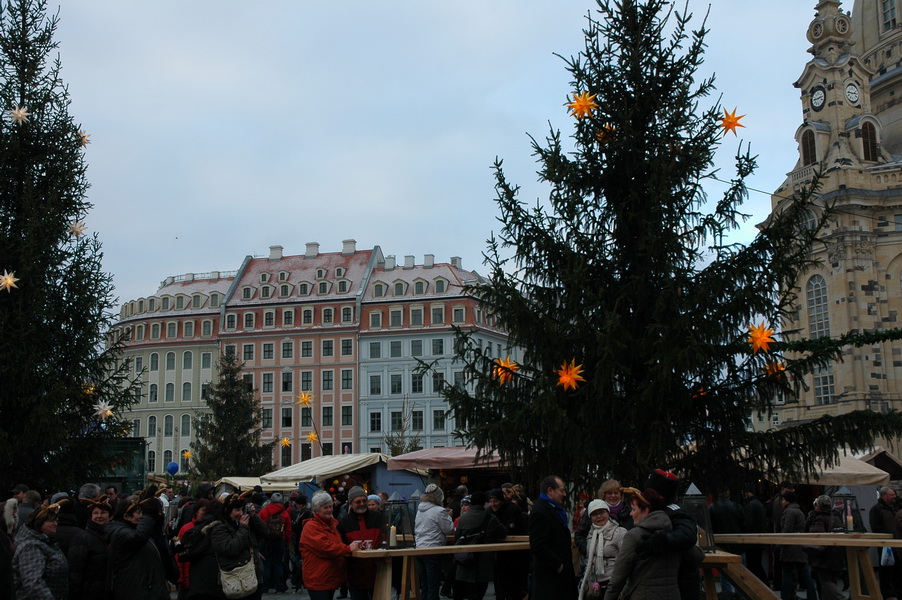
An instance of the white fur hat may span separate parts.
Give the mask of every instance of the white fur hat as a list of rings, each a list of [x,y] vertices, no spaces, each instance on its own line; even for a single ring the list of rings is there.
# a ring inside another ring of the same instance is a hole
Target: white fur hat
[[[603,500],[595,499],[590,502],[587,509],[587,514],[591,516],[595,511],[602,510],[607,510],[610,514],[610,508],[608,504]]]

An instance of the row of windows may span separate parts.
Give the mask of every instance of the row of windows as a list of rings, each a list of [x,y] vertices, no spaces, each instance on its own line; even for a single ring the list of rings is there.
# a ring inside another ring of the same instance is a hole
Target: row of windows
[[[383,282],[376,282],[373,286],[373,295],[378,298],[387,296],[388,289],[393,289],[393,296],[398,297],[405,296],[410,287],[410,283],[403,281],[396,281],[390,286]],[[418,279],[413,282],[413,295],[423,295],[427,293],[429,284],[426,280]],[[445,293],[447,289],[448,283],[446,279],[442,278],[436,278],[433,285],[435,293]]]
[[[877,139],[876,129],[872,123],[868,122],[864,122],[861,126],[860,133],[862,144],[862,159],[868,161],[877,161],[879,157]],[[803,166],[815,165],[818,161],[818,157],[814,132],[810,129],[803,131],[801,139],[801,148],[802,162]]]
[[[259,288],[260,297],[264,299],[275,297],[277,289],[279,297],[288,297],[292,295],[295,285],[286,283],[282,283],[278,287],[271,285],[264,285]],[[302,282],[297,284],[297,296],[308,296],[314,289],[321,295],[329,293],[332,287],[332,282],[326,281],[320,281],[315,284],[308,282]],[[338,281],[336,291],[340,294],[348,293],[351,287],[351,282],[347,280],[343,279]],[[242,289],[242,299],[246,300],[253,299],[256,288],[250,286],[244,286]]]
[[[185,295],[180,294],[173,297],[167,295],[163,296],[158,299],[153,297],[146,300],[133,301],[127,304],[129,315],[147,312],[154,312],[158,309],[163,310],[181,309],[190,308],[195,309],[204,307],[204,294],[195,294],[189,297]],[[217,293],[211,293],[209,297],[209,308],[218,308],[223,297]]]
[[[156,452],[150,449],[147,454],[147,461],[146,466],[148,472],[152,473],[156,472]],[[188,471],[188,458],[182,455],[179,462],[179,472],[184,473]],[[163,466],[167,465],[171,463],[173,458],[173,454],[172,450],[166,450],[163,454]]]
[[[326,307],[321,309],[321,324],[331,324],[336,322],[339,315],[334,308]],[[291,326],[295,324],[295,308],[284,308],[282,312],[281,326]],[[257,314],[253,312],[243,313],[242,323],[244,329],[254,329],[256,325]],[[276,323],[276,310],[268,310],[263,312],[262,327],[274,327]],[[301,310],[301,325],[314,325],[314,308],[306,308]],[[353,323],[354,317],[353,307],[348,306],[342,308],[340,312],[340,323]],[[230,312],[226,317],[225,330],[235,330],[239,321],[239,315]]]
[[[399,373],[389,374],[387,393],[391,395],[400,395],[404,393],[403,386],[403,375]],[[383,383],[383,378],[381,374],[371,374],[369,377],[369,393],[372,397],[384,394]],[[408,393],[415,394],[424,393],[424,375],[421,373],[414,373],[410,375],[410,387]],[[440,392],[445,386],[445,378],[443,373],[437,372],[432,372],[432,392],[436,394]],[[462,371],[456,371],[454,374],[454,387],[463,387],[464,383],[464,376]]]
[[[392,328],[408,326],[424,326],[424,308],[420,306],[413,306],[408,308],[408,322],[404,323],[404,308],[389,308],[387,326]],[[436,325],[445,324],[445,306],[431,306],[430,313],[430,325]],[[383,311],[375,310],[369,313],[370,328],[383,328]],[[465,307],[453,307],[452,312],[452,323],[465,323]]]
[[[294,373],[285,371],[280,374],[280,391],[286,393],[294,393]],[[261,393],[275,393],[275,373],[261,373]],[[354,369],[340,369],[340,384],[342,390],[353,390]],[[321,374],[320,391],[333,391],[335,384],[333,370],[323,370]],[[300,371],[300,391],[313,391],[313,371]],[[244,373],[243,378],[248,390],[254,390],[254,373]]]
[[[193,402],[192,391],[192,384],[189,382],[183,382],[181,389],[181,402]],[[159,386],[155,383],[151,383],[148,388],[148,393],[147,395],[149,403],[157,403],[159,400]],[[166,383],[164,387],[164,402],[175,402],[175,385],[172,383]],[[207,400],[210,388],[210,383],[204,383],[201,387],[201,399]]]
[[[319,425],[325,427],[330,427],[335,425],[334,418],[334,407],[330,406],[321,406],[321,419]],[[294,411],[294,407],[282,407],[280,414],[280,424],[281,428],[288,428],[293,427]],[[301,407],[300,412],[300,428],[313,428],[312,408],[308,407]],[[341,426],[353,426],[353,406],[342,406],[340,417]],[[262,420],[261,424],[263,429],[273,429],[273,408],[262,408]]]
[[[184,351],[182,354],[182,369],[188,370],[193,368],[193,351]],[[176,352],[167,352],[165,355],[165,368],[167,371],[176,369]],[[153,372],[159,370],[160,364],[160,355],[154,352],[149,355],[149,371]],[[204,351],[201,355],[201,369],[209,369],[212,367],[212,353]],[[143,356],[134,357],[135,372],[139,374],[144,369]]]
[[[195,321],[190,320],[180,322],[182,326],[181,336],[179,336],[179,322],[176,321],[165,323],[165,334],[166,339],[174,339],[179,337],[188,338],[196,337],[198,332]],[[134,329],[130,327],[125,328],[126,335],[137,341],[141,341],[145,339],[147,328],[145,325],[137,325]],[[211,337],[213,334],[214,324],[213,320],[204,320],[201,322],[200,335],[203,337]],[[150,339],[156,340],[161,338],[163,330],[163,323],[154,323],[150,325]]]
[[[182,437],[190,437],[191,433],[191,416],[188,414],[182,414],[180,418],[180,429],[174,429],[174,419],[173,415],[165,415],[163,419],[163,426],[161,430],[157,428],[157,417],[152,415],[147,418],[147,424],[146,437],[155,437],[162,432],[163,437],[173,437],[175,431]],[[135,437],[141,437],[141,419],[137,418],[132,421],[132,435]]]
[[[396,432],[404,430],[408,428],[413,431],[424,431],[424,411],[420,410],[412,410],[410,413],[409,422],[405,424],[402,411],[391,411],[389,417],[389,423],[390,431]],[[432,431],[444,431],[446,424],[446,417],[447,411],[443,409],[436,409],[432,411]],[[382,412],[373,411],[369,413],[369,432],[379,432],[383,431],[383,416]]]
[[[293,359],[295,352],[295,342],[288,340],[280,343],[280,355],[282,359]],[[257,343],[242,344],[241,359],[247,362],[255,360]],[[271,360],[275,358],[276,342],[266,342],[261,345],[262,349],[261,356],[262,360]],[[335,357],[335,340],[321,340],[321,357]],[[344,338],[339,341],[340,356],[353,356],[353,338]],[[313,340],[301,340],[300,345],[300,358],[313,358]],[[231,344],[225,346],[225,354],[237,355],[237,345]]]

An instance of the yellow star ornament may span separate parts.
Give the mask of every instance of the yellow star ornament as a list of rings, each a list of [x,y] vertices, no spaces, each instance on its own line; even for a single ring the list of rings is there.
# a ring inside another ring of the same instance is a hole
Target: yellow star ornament
[[[562,386],[564,390],[571,389],[575,390],[578,386],[578,382],[585,382],[585,380],[581,375],[583,369],[582,365],[575,365],[575,358],[568,364],[565,360],[560,369],[555,372],[560,376],[556,386]]]
[[[598,105],[595,101],[596,95],[589,95],[587,91],[580,94],[574,93],[573,92],[574,101],[566,105],[571,109],[571,115],[581,119],[587,116],[590,116],[592,111],[598,107]]]
[[[748,328],[750,333],[748,341],[752,346],[753,354],[755,354],[760,350],[765,352],[769,352],[769,344],[775,341],[772,337],[774,330],[766,327],[763,321],[759,326],[749,325]]]
[[[777,379],[784,377],[785,372],[786,368],[785,364],[781,362],[772,362],[764,365],[763,369],[765,373],[768,377],[773,377]]]
[[[291,445],[291,439],[287,437],[283,437],[280,441],[280,445],[283,447],[290,447]]]
[[[496,366],[493,369],[494,374],[502,385],[512,380],[513,372],[519,369],[519,367],[516,362],[512,361],[509,354],[505,359],[495,359]]]
[[[187,460],[191,459],[192,455],[192,454],[189,450],[185,450],[182,455],[185,460]]]
[[[746,127],[740,123],[740,120],[747,115],[736,116],[737,109],[735,107],[732,113],[729,112],[724,109],[724,115],[721,119],[721,125],[724,130],[724,136],[729,132],[734,133],[734,136],[737,136],[736,129],[738,127]]]
[[[307,434],[306,438],[305,438],[307,442],[314,443],[318,441],[318,435],[314,432],[310,432],[312,433]]]
[[[11,288],[17,288],[15,282],[20,280],[14,276],[14,272],[11,273],[4,270],[3,274],[0,278],[0,290],[6,290],[8,293],[11,292]]]
[[[302,392],[301,395],[296,396],[297,400],[294,404],[300,404],[306,407],[310,407],[314,398],[313,395],[306,392]]]

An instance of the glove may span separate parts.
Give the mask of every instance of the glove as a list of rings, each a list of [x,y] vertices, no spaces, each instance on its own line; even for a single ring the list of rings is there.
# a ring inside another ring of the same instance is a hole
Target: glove
[[[637,546],[636,553],[639,558],[644,560],[650,558],[654,555],[659,554],[666,551],[668,543],[667,538],[667,532],[658,530],[653,534],[643,535],[640,542]]]

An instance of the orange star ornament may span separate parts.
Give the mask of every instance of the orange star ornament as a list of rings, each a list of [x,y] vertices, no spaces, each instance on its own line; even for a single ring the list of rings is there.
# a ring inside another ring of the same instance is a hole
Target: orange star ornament
[[[314,432],[310,432],[312,433],[307,434],[306,439],[307,442],[314,443],[318,441],[318,435]]]
[[[585,382],[585,380],[581,375],[583,369],[582,365],[575,365],[575,358],[568,363],[565,360],[560,369],[555,372],[560,376],[556,386],[562,386],[565,390],[570,389],[576,390],[578,386],[578,382]]]
[[[724,136],[729,132],[734,133],[734,136],[737,136],[736,127],[746,127],[740,123],[740,120],[747,115],[736,116],[737,109],[734,107],[732,114],[724,109],[724,115],[721,119],[721,125],[724,130]]]
[[[500,384],[504,384],[512,380],[513,372],[519,369],[519,367],[516,362],[512,361],[509,354],[505,359],[495,359],[496,366],[493,369],[494,375],[498,377]]]
[[[301,395],[295,397],[299,400],[294,404],[300,404],[306,407],[310,407],[314,398],[313,395],[306,392],[302,392]]]
[[[290,447],[291,445],[291,439],[287,437],[283,437],[280,441],[280,445],[283,447]]]
[[[573,93],[574,101],[566,105],[571,109],[571,116],[575,116],[579,119],[590,116],[592,111],[599,107],[595,100],[596,95],[591,95],[586,92],[579,94]]]
[[[184,452],[183,450],[183,458],[187,460],[191,459],[192,455],[192,454],[189,450],[185,450]]]
[[[786,369],[785,363],[774,361],[764,365],[763,369],[766,375],[770,377],[774,377],[778,379],[784,377],[784,373]]]
[[[749,325],[748,328],[750,333],[748,341],[752,346],[753,353],[757,353],[760,349],[765,352],[769,352],[769,344],[775,341],[772,337],[774,330],[767,328],[763,321],[759,326]]]

